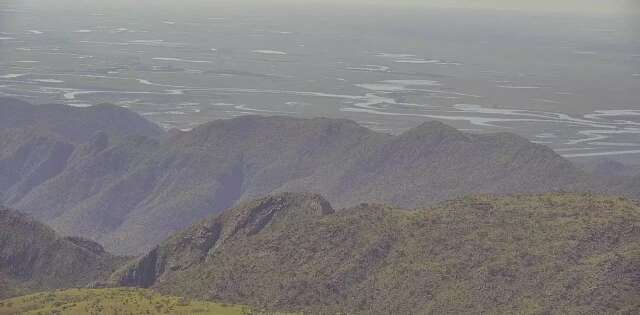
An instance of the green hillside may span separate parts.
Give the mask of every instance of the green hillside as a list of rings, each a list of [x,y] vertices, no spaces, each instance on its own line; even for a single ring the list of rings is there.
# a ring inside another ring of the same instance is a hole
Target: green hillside
[[[212,315],[239,315],[262,314],[243,306],[219,304],[215,303],[194,301],[172,296],[164,296],[145,289],[137,289],[117,288],[115,289],[78,289],[41,293],[0,301],[0,315],[13,315],[17,314],[32,315],[48,314],[75,315],[98,314],[102,315],[149,314],[177,314],[189,315],[193,314]],[[284,313],[269,313],[275,315]]]

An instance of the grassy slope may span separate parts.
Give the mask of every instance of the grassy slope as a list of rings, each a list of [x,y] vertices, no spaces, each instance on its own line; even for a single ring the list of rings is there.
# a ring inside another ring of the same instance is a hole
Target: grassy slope
[[[119,314],[171,314],[236,315],[259,314],[243,306],[221,304],[206,302],[192,301],[177,297],[165,296],[143,289],[130,289],[117,288],[113,289],[74,289],[29,295],[0,301],[0,315],[22,314],[26,315],[47,314],[60,314],[73,315],[98,314],[102,315]]]

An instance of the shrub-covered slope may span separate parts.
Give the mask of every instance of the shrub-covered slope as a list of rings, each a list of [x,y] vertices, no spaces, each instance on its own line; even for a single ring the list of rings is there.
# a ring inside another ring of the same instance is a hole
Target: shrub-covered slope
[[[585,194],[552,194],[499,197],[486,196],[462,198],[427,209],[411,211],[394,209],[386,206],[366,204],[335,212],[327,202],[317,195],[297,194],[282,194],[247,203],[204,221],[172,237],[158,247],[113,275],[111,284],[147,287],[166,293],[285,310],[299,310],[364,314],[638,314],[640,306],[640,206],[626,199]]]

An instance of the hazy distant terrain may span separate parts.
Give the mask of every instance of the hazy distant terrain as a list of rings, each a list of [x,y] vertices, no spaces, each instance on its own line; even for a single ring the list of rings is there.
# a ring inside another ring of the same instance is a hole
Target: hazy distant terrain
[[[169,2],[84,2],[81,7],[72,2],[62,5],[33,1],[0,1],[0,94],[40,103],[57,102],[78,106],[109,102],[130,108],[165,127],[189,128],[211,120],[249,114],[349,118],[378,131],[400,133],[431,118],[474,131],[511,131],[548,146],[569,157],[594,155],[638,161],[639,153],[640,46],[637,25],[634,18],[614,16],[580,16],[564,9],[562,14],[443,9],[420,6],[383,5],[384,1],[359,1],[349,4],[311,2],[303,7],[288,2],[188,1],[177,8]],[[552,10],[556,5],[539,3],[535,6]],[[63,17],[50,24],[51,15]]]
[[[271,193],[292,191],[321,193],[337,206],[350,206],[363,202],[382,202],[401,207],[411,208],[476,193],[536,193],[563,190],[591,190],[636,196],[640,191],[635,178],[594,178],[548,148],[510,133],[482,134],[465,133],[439,122],[427,122],[396,136],[375,132],[348,120],[250,116],[210,122],[187,132],[175,131],[164,133],[134,113],[113,105],[85,108],[67,107],[66,117],[87,116],[77,120],[67,120],[62,131],[44,126],[56,126],[56,115],[38,115],[61,107],[54,105],[31,106],[24,103],[20,110],[28,109],[31,116],[40,117],[41,130],[35,130],[28,124],[23,128],[0,126],[0,202],[33,215],[64,234],[88,237],[119,253],[138,253],[160,242],[171,233],[186,227],[200,219],[235,205],[240,201],[264,196]],[[99,122],[89,123],[97,110],[102,118],[117,115],[127,128],[118,128],[116,132],[100,131]],[[93,135],[86,142],[77,142],[64,135],[67,130],[74,130],[82,135]],[[15,109],[12,100],[4,100],[0,105],[5,114]]]

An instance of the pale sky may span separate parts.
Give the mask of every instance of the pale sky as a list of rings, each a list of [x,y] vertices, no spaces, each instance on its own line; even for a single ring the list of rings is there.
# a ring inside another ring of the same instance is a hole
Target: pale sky
[[[482,9],[516,10],[534,13],[538,12],[543,13],[570,13],[596,15],[627,14],[638,14],[640,9],[640,0],[397,0],[393,1],[385,0],[354,0],[357,1],[369,1],[379,3],[386,3],[391,5],[398,4],[426,5],[442,7],[457,8]]]
[[[16,5],[37,3],[37,6],[45,6],[51,3],[58,7],[65,7],[61,2],[67,3],[73,7],[80,2],[85,6],[93,4],[98,6],[115,7],[126,7],[134,5],[140,5],[152,7],[162,5],[167,6],[177,6],[182,9],[203,5],[210,6],[231,4],[235,6],[254,6],[258,8],[275,4],[286,4],[298,6],[312,5],[323,5],[341,7],[351,7],[359,5],[377,5],[394,7],[413,6],[488,10],[513,10],[533,14],[551,14],[556,13],[574,15],[640,16],[640,0],[183,0],[179,1],[173,0],[112,0],[108,1],[96,0],[61,0],[53,2],[46,0],[0,0],[0,7],[5,3]]]

